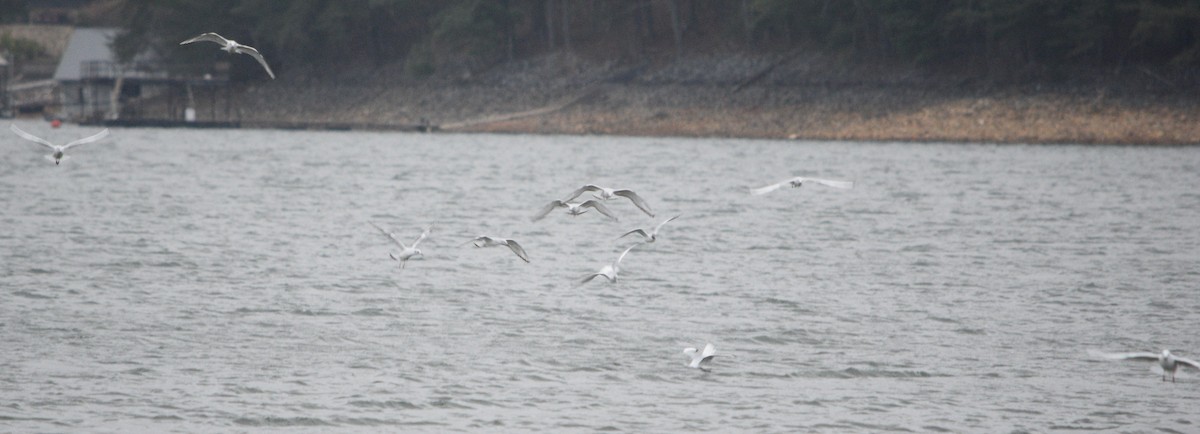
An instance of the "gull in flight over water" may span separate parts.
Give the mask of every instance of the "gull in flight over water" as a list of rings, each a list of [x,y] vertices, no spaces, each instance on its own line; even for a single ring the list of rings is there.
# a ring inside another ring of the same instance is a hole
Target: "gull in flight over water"
[[[712,343],[707,343],[703,349],[703,351],[699,351],[695,348],[691,347],[683,349],[683,353],[689,355],[692,359],[687,367],[707,370],[701,365],[707,362],[710,362],[715,355],[715,348]]]
[[[432,229],[432,225],[425,229],[419,237],[415,240],[411,246],[405,245],[398,237],[395,233],[387,231],[372,222],[368,222],[377,229],[402,248],[400,254],[388,253],[391,258],[400,262],[400,268],[403,269],[407,261],[414,256],[423,256],[422,251],[416,247],[428,236]]]
[[[853,182],[849,181],[839,181],[815,178],[799,177],[795,177],[781,182],[750,190],[752,195],[760,195],[768,193],[788,185],[794,188],[800,187],[805,183],[815,183],[832,187],[844,189],[849,189],[853,188]]]
[[[549,203],[540,210],[535,216],[531,218],[531,221],[537,221],[543,218],[554,209],[561,207],[566,208],[569,215],[576,216],[583,214],[587,212],[586,208],[592,208],[615,221],[619,220],[608,208],[596,200],[588,200],[581,203],[573,203],[556,200]]]
[[[42,145],[52,150],[53,153],[44,157],[48,160],[53,161],[57,166],[63,161],[70,158],[64,154],[66,150],[79,145],[95,142],[104,138],[110,133],[107,128],[96,134],[91,136],[73,141],[61,146],[55,145],[45,140],[28,133],[15,126],[10,124],[10,129],[19,136],[25,139]]]
[[[677,215],[660,223],[649,232],[646,231],[640,228],[629,231],[617,238],[621,238],[631,234],[638,234],[642,236],[645,243],[652,243],[656,241],[656,236],[662,226],[671,221],[678,218],[681,215]]]
[[[476,248],[485,247],[506,246],[521,259],[528,263],[530,262],[527,254],[525,251],[515,240],[502,238],[485,236],[481,235],[468,242],[467,244],[473,244]]]
[[[626,197],[636,206],[652,218],[654,214],[648,205],[641,197],[631,190],[625,189],[612,189],[598,186],[592,184],[588,184],[574,191],[571,195],[564,199],[564,201],[569,201],[588,191],[600,193],[592,195],[596,198],[607,201],[615,197]]]
[[[1168,350],[1164,349],[1161,353],[1157,354],[1147,352],[1111,354],[1106,355],[1107,358],[1119,360],[1128,360],[1157,362],[1163,370],[1162,381],[1166,382],[1167,373],[1170,373],[1172,382],[1175,382],[1175,372],[1181,365],[1190,367],[1194,369],[1200,370],[1200,363],[1189,359],[1175,356]]]
[[[208,32],[179,43],[182,45],[202,41],[207,41],[216,43],[222,45],[221,49],[232,54],[247,54],[254,58],[261,64],[272,79],[275,79],[275,75],[259,51],[253,47],[240,44],[233,40],[227,39],[216,33]]]
[[[597,277],[600,276],[604,277],[610,281],[610,283],[615,283],[618,279],[619,265],[622,259],[634,248],[641,244],[635,244],[624,250],[624,251],[612,264],[606,265],[599,270],[598,272],[590,274],[582,278],[578,285],[583,285]]]

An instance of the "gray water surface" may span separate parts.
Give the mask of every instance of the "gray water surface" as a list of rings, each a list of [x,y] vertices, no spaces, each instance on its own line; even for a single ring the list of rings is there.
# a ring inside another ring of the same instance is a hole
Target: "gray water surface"
[[[5,133],[0,161],[0,431],[225,432],[284,427],[289,431],[354,431],[900,432],[1200,432],[1200,374],[1181,372],[1178,384],[1163,383],[1149,364],[1101,360],[1094,353],[1171,350],[1200,359],[1200,150],[1194,148],[833,143],[692,139],[217,130],[115,129],[110,140],[77,148],[61,167],[43,160],[38,146]],[[622,198],[608,203],[622,221],[609,222],[594,212],[573,218],[557,210],[539,223],[528,219],[547,202],[591,182],[639,191],[659,215],[652,220]],[[683,216],[664,227],[657,243],[636,248],[624,259],[619,282],[574,283],[609,262],[635,240],[616,236],[678,214]],[[368,221],[412,239],[435,223],[421,258],[400,269],[387,253],[396,250]],[[747,191],[795,175],[854,180],[853,191],[812,186],[750,197]],[[520,240],[533,260],[527,265],[504,248],[476,249],[461,245],[480,233]],[[709,342],[719,351],[709,373],[688,368],[682,348]],[[26,121],[21,128],[59,143],[93,133],[95,128],[65,127],[57,131]]]

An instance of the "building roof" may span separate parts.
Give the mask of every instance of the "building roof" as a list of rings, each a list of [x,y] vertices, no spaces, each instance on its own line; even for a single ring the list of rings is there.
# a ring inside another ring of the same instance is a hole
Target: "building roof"
[[[116,58],[109,45],[112,40],[117,34],[118,30],[114,28],[76,28],[73,32],[60,60],[53,79],[60,81],[77,81],[82,79],[82,63],[89,61],[115,61]]]
[[[93,2],[90,0],[27,0],[26,7],[30,9],[58,8],[61,9],[76,9],[84,7]]]

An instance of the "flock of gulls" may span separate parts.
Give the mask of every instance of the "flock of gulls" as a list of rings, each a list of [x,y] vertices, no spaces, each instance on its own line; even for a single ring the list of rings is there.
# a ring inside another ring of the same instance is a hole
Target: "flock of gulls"
[[[620,197],[627,199],[648,216],[655,217],[648,203],[634,191],[627,189],[614,189],[588,184],[575,190],[563,199],[549,202],[532,217],[532,221],[539,221],[557,208],[565,208],[567,215],[578,216],[593,210],[614,221],[620,220],[603,202]],[[601,276],[611,283],[617,283],[622,260],[635,248],[641,245],[655,242],[662,227],[681,216],[677,215],[661,222],[649,230],[638,228],[622,234],[618,239],[635,234],[642,237],[641,241],[628,247],[610,264],[606,264],[597,271],[583,276],[576,286],[581,286]],[[1162,370],[1162,382],[1167,381],[1168,373],[1175,383],[1175,373],[1181,366],[1200,371],[1200,363],[1190,359],[1179,357],[1165,349],[1160,353],[1149,352],[1102,354],[1107,359],[1136,361],[1156,363]],[[69,142],[64,145],[57,145],[10,125],[10,129],[21,138],[40,144],[53,152],[44,157],[58,165],[70,158],[64,152],[76,146],[100,141],[110,135],[107,128],[94,135]],[[275,75],[261,53],[256,49],[210,32],[182,41],[180,45],[204,41],[220,44],[221,49],[231,54],[246,54],[258,61],[273,80]],[[434,226],[427,227],[409,246],[398,235],[371,222],[367,222],[402,249],[399,253],[389,252],[390,257],[399,262],[399,268],[404,269],[409,259],[423,255],[418,245],[430,236]],[[853,189],[853,182],[806,177],[794,177],[779,182],[750,190],[751,195],[763,195],[787,186],[798,188],[807,183],[842,189]],[[463,244],[479,248],[505,246],[526,263],[531,262],[528,254],[516,240],[484,235],[480,235]],[[704,367],[716,356],[715,346],[708,342],[701,350],[689,347],[682,351],[691,358],[687,367],[708,370]],[[589,191],[593,198],[577,202],[571,202]]]

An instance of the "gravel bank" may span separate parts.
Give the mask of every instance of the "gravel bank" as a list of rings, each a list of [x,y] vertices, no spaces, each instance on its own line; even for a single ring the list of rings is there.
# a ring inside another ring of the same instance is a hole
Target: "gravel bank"
[[[968,77],[934,77],[912,70],[890,67],[885,74],[867,67],[847,67],[829,59],[794,56],[733,56],[698,56],[672,62],[626,66],[588,62],[568,56],[552,56],[495,67],[484,73],[461,73],[419,80],[405,78],[398,65],[334,77],[283,80],[252,85],[237,95],[243,123],[334,123],[396,129],[419,124],[424,117],[436,125],[467,123],[456,130],[484,132],[699,136],[890,141],[925,141],[1039,143],[1200,144],[1200,87],[1191,81],[1147,71],[1108,75],[1088,73],[1066,85],[1043,81],[1029,84],[985,85]],[[472,122],[507,113],[522,112],[569,102],[562,110],[495,122]]]

